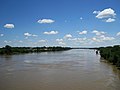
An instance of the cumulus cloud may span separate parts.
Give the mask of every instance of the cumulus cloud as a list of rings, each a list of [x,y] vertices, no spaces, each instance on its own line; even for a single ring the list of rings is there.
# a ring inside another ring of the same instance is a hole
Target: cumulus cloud
[[[48,41],[46,40],[40,40],[37,42],[42,43],[44,43]]]
[[[34,34],[31,36],[36,37],[39,35]]]
[[[103,19],[101,18],[106,18],[115,17],[116,15],[115,11],[113,9],[109,8],[107,9],[102,10],[104,11],[100,11],[96,12],[98,13],[96,17],[96,18]],[[95,11],[94,12],[95,14]]]
[[[101,12],[99,11],[94,11],[93,14],[99,14]]]
[[[63,37],[66,38],[72,38],[72,35],[71,34],[67,34]]]
[[[4,28],[9,28],[10,29],[14,28],[14,24],[6,24],[5,23]]]
[[[116,36],[120,36],[120,32],[119,31],[116,35]]]
[[[105,41],[108,40],[110,41],[116,39],[113,37],[107,37],[103,35],[99,37],[103,38],[101,39]]]
[[[102,31],[101,31],[94,30],[91,32],[97,35],[101,35],[106,33]]]
[[[4,43],[11,43],[13,41],[10,41],[4,40]]]
[[[92,38],[92,40],[96,42],[101,42],[106,41],[110,41],[116,39],[114,37],[110,37],[103,35],[95,37]]]
[[[85,37],[81,38],[76,38],[78,37],[74,38],[70,38],[68,39],[72,46],[73,45],[86,45],[84,44],[88,45],[89,41],[89,39]]]
[[[83,20],[82,16],[81,18],[80,16],[80,20]]]
[[[50,31],[48,32],[44,32],[43,34],[51,35],[52,34],[58,34],[58,31]]]
[[[66,44],[63,39],[56,39],[56,43],[57,41],[59,45],[66,45]]]
[[[95,37],[93,37],[92,40],[96,42],[102,42],[100,40]]]
[[[39,35],[32,34],[27,32],[23,34],[25,35],[24,36],[28,37],[33,36],[33,37],[37,37]]]
[[[93,14],[97,14],[96,17],[96,18],[101,19],[107,19],[102,21],[109,22],[114,22],[116,20],[114,19],[116,15],[115,11],[111,8],[107,8],[109,9],[105,9],[102,11],[94,11]]]
[[[62,42],[57,43],[60,45],[66,45],[66,43]]]
[[[32,36],[32,34],[28,33],[24,33],[25,36]]]
[[[78,33],[81,34],[87,34],[87,31],[85,30],[83,31]]]
[[[0,34],[1,37],[5,35],[4,34]]]
[[[87,40],[87,38],[85,37],[83,38],[69,38],[68,40],[72,41],[81,42]]]
[[[56,22],[54,20],[50,19],[42,19],[37,21],[39,22],[37,23],[44,24],[50,24]]]
[[[114,22],[115,20],[116,19],[108,18],[108,19],[104,21],[106,22]]]
[[[57,42],[63,42],[63,39],[56,39]]]

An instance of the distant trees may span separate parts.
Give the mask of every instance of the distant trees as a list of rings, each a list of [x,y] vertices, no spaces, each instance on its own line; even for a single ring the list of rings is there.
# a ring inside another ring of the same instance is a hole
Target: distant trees
[[[12,47],[8,45],[6,45],[6,46],[0,49],[0,54],[12,54]]]
[[[103,47],[99,48],[100,53],[101,57],[102,57],[114,65],[117,65],[115,66],[120,67],[120,45],[116,45],[112,47]]]
[[[5,53],[8,54],[12,54],[12,47],[8,45],[6,45],[5,48]]]
[[[40,52],[45,52],[58,51],[62,51],[72,49],[68,47],[44,47],[46,46],[42,47],[12,47],[8,45],[4,46],[6,47],[0,48],[0,54],[8,54],[6,55],[13,54],[26,53]]]

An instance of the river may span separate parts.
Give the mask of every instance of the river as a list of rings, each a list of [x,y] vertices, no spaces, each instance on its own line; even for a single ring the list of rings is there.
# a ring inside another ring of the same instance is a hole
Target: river
[[[32,53],[26,54],[4,56],[0,56],[0,90],[120,90],[120,71],[118,70],[113,66],[109,64],[104,62],[100,62],[100,56],[96,54],[94,50],[84,49],[73,49],[73,50],[54,52]]]

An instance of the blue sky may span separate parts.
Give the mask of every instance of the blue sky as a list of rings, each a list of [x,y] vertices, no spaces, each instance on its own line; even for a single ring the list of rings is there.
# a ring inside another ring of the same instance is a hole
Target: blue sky
[[[32,47],[39,46],[62,46],[81,47],[95,47],[113,45],[120,44],[120,31],[119,27],[120,23],[120,1],[118,0],[0,0],[0,47],[2,47],[6,45],[17,46],[28,46]]]

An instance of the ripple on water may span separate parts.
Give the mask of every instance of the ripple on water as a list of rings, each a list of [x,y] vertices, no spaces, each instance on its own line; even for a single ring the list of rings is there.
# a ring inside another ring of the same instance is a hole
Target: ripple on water
[[[71,51],[67,51],[59,53],[60,52],[52,53],[39,53],[35,54],[15,55],[9,60],[8,60],[5,62],[0,62],[2,63],[0,66],[0,90],[10,90],[8,89],[15,90],[41,90],[90,90],[88,89],[95,90],[119,90],[120,88],[120,78],[117,78],[120,74],[118,75],[117,75],[110,65],[107,64],[103,62],[99,62],[99,57],[95,55],[95,51],[91,50],[69,50]]]

